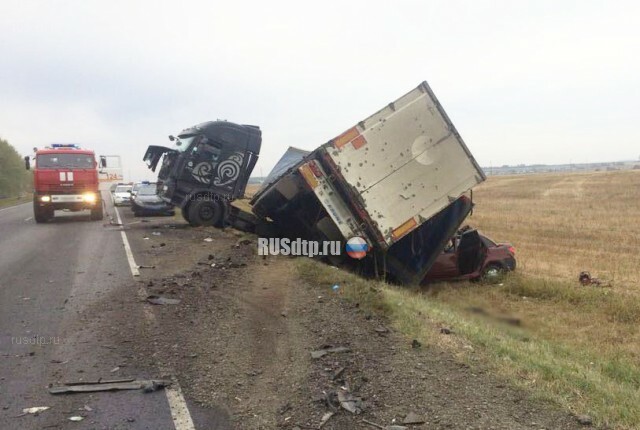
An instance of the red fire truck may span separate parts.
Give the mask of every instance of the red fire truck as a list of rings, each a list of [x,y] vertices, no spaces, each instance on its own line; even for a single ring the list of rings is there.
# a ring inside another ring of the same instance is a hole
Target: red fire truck
[[[66,209],[72,211],[91,210],[91,220],[103,220],[102,198],[99,188],[98,167],[94,151],[82,149],[77,144],[53,144],[45,148],[37,150],[34,156],[35,163],[33,167],[34,179],[34,195],[33,199],[34,217],[37,223],[45,222],[54,217],[54,211]],[[25,159],[25,165],[27,169],[31,169],[31,162],[28,155]]]

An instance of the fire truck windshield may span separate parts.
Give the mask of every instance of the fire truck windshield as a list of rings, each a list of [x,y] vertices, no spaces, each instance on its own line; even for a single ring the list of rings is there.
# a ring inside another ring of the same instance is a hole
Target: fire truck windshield
[[[60,154],[52,153],[47,154],[41,154],[36,157],[36,164],[37,168],[42,169],[70,168],[87,169],[91,169],[95,168],[95,162],[93,156],[85,154],[78,154],[64,153]]]

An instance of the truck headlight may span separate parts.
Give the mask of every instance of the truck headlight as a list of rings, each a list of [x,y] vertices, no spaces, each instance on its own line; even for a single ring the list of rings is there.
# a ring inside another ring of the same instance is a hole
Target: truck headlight
[[[95,203],[96,201],[96,197],[95,193],[84,193],[83,196],[83,201],[89,203]]]
[[[40,199],[43,202],[49,202],[51,201],[51,197],[46,195],[45,196],[41,196]]]

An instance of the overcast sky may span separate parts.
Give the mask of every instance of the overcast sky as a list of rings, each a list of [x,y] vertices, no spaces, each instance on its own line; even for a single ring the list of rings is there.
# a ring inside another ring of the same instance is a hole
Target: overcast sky
[[[24,154],[52,142],[77,142],[102,154],[119,154],[123,157],[125,179],[152,179],[141,159],[148,144],[168,144],[167,136],[194,124],[217,119],[259,125],[263,132],[262,154],[253,175],[266,174],[289,145],[312,150],[424,81],[427,80],[480,165],[585,162],[637,159],[640,155],[640,3],[629,1],[311,1],[182,1],[0,0],[0,135]]]

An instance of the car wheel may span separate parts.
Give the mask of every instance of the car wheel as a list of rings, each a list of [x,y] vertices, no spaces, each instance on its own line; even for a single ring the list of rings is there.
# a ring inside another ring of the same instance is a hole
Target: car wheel
[[[211,226],[219,224],[224,214],[224,210],[220,202],[209,196],[204,196],[201,200],[191,203],[188,210],[189,223],[193,226]]]
[[[489,283],[495,283],[499,282],[502,278],[505,272],[504,268],[499,264],[495,263],[491,263],[484,268],[482,272],[482,281]]]

